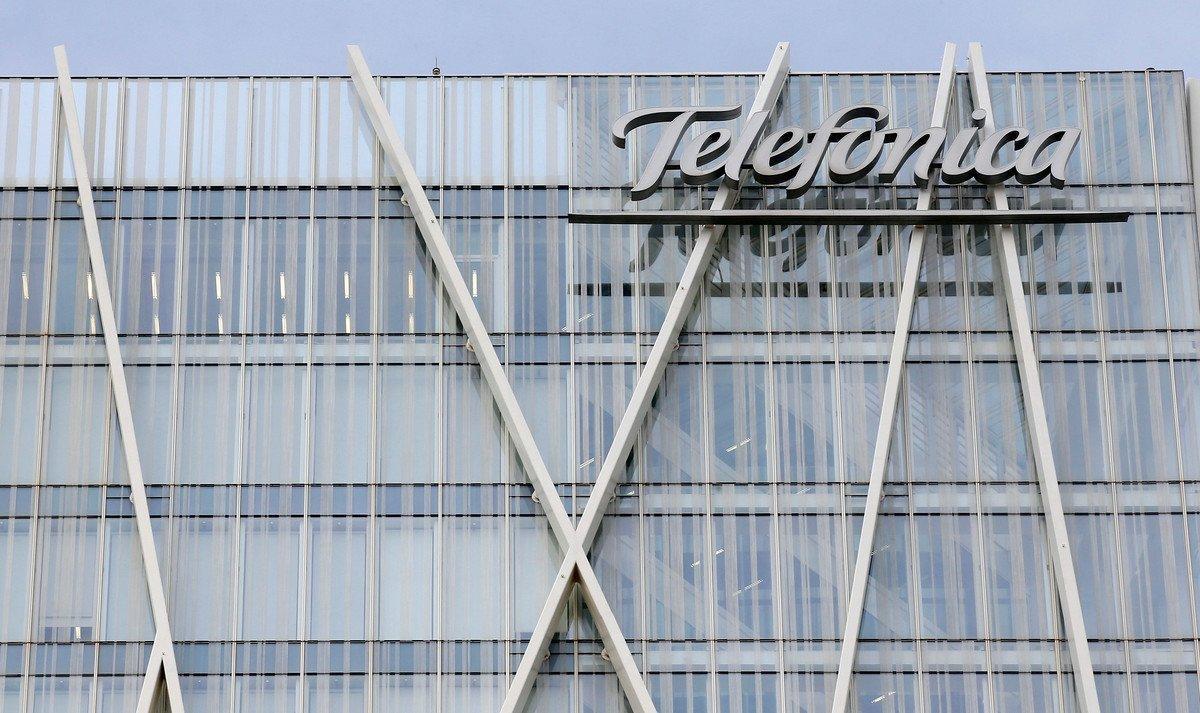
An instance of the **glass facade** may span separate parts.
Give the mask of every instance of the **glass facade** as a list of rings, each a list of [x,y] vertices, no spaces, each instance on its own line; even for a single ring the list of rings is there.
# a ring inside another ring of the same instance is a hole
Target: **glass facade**
[[[187,711],[420,711],[451,713],[498,710],[563,557],[538,502],[348,78],[83,78],[74,82]],[[909,227],[752,227],[728,229],[590,554],[602,585],[662,713],[761,713],[829,710]],[[1103,710],[1199,711],[1197,596],[1200,592],[1200,273],[1183,76],[1175,71],[989,74],[997,124],[1081,127],[1067,188],[1010,186],[1015,208],[1131,208],[1127,224],[1021,226],[1018,235],[1056,461]],[[381,78],[380,91],[434,206],[569,513],[580,515],[695,238],[695,229],[567,224],[569,210],[706,207],[714,191],[674,180],[642,204],[629,203],[628,187],[651,153],[657,128],[639,129],[626,151],[611,144],[611,123],[629,109],[646,106],[749,103],[761,78],[753,75],[578,75]],[[994,283],[991,234],[984,227],[946,227],[927,242],[854,675],[855,711],[1074,711],[1073,681],[1004,303]],[[133,711],[155,638],[74,177],[53,79],[0,79],[0,711]],[[531,712],[602,713],[627,705],[587,609],[576,592],[534,688]],[[888,105],[898,126],[929,126],[936,74],[789,75],[774,121],[812,128],[834,109],[861,101]],[[751,186],[741,207],[878,208],[915,206],[911,174],[885,186],[873,175],[850,187],[819,181],[801,200]],[[938,208],[986,207],[982,187],[939,187]],[[971,109],[966,75],[957,76],[950,128],[966,126]]]

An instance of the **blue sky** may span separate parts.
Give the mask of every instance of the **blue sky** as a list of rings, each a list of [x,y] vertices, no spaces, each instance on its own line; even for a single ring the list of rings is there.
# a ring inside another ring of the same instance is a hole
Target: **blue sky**
[[[277,0],[157,0],[1,0],[0,75],[52,74],[52,45],[66,43],[75,75],[284,74],[346,74],[344,44],[359,42],[376,74],[424,74],[437,61],[446,73],[762,70],[776,41],[790,40],[796,70],[936,70],[943,41],[983,41],[988,69],[1055,69],[1172,68],[1200,77],[1200,2],[1025,1],[775,2],[617,0],[479,2],[343,0],[284,2]]]

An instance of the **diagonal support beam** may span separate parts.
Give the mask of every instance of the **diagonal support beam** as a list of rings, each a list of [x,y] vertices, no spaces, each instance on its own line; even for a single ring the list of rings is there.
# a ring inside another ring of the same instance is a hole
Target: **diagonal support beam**
[[[120,347],[111,290],[101,243],[81,127],[79,121],[65,47],[61,45],[54,47],[60,102],[77,184],[87,246],[125,463],[130,482],[131,494],[156,636],[137,712],[147,713],[159,673],[165,676],[170,706],[173,713],[184,713],[181,689],[174,653],[164,589],[153,536],[131,406]]]
[[[1015,232],[1010,224],[999,227],[999,250],[993,250],[1003,287],[1020,380],[1024,408],[1031,435],[1032,449],[1049,534],[1052,566],[1073,666],[1075,692],[1080,710],[1093,713],[1100,710],[1093,666],[1087,639],[1080,597],[1053,454],[1037,356],[1019,263]],[[977,111],[982,110],[984,114],[980,135],[981,140],[996,130],[980,43],[971,43],[969,47],[969,76],[972,99]],[[1009,210],[1008,199],[1003,184],[989,189],[989,199],[996,212]],[[993,231],[992,239],[995,246],[997,235]]]
[[[903,366],[906,359],[918,280],[927,230],[925,226],[919,225],[913,228],[903,273],[895,328],[883,391],[880,417],[872,460],[863,520],[851,583],[847,611],[832,705],[833,713],[844,713],[847,709],[865,603],[868,578],[882,498],[884,476],[889,455],[897,410]],[[947,43],[944,50],[930,125],[945,128],[954,78],[955,44]],[[932,208],[937,182],[932,180],[918,193],[917,210],[928,210]]]
[[[375,133],[404,193],[408,198],[421,236],[441,282],[476,354],[482,375],[490,390],[522,464],[540,501],[558,542],[572,566],[565,572],[561,571],[552,585],[552,591],[569,591],[572,584],[580,584],[633,713],[650,713],[654,711],[652,699],[614,614],[598,584],[598,580],[579,543],[578,537],[555,486],[484,324],[422,185],[400,139],[374,79],[359,48],[354,45],[347,45],[352,80]],[[530,673],[529,690],[533,686]]]
[[[529,696],[537,669],[548,648],[570,592],[570,587],[558,584],[568,580],[572,571],[587,564],[587,555],[617,484],[617,478],[634,446],[680,334],[693,308],[718,243],[725,231],[725,225],[707,225],[700,230],[698,238],[690,254],[662,325],[634,387],[633,394],[614,435],[614,439],[604,460],[576,532],[577,546],[567,553],[510,688],[502,709],[503,713],[519,713]],[[781,42],[776,48],[753,100],[749,114],[771,110],[776,104],[786,82],[789,65],[789,44]],[[741,187],[732,187],[722,183],[712,203],[712,211],[730,210],[737,202]],[[591,587],[599,590],[598,580]],[[590,587],[584,587],[585,598]],[[597,627],[606,625],[598,620]]]

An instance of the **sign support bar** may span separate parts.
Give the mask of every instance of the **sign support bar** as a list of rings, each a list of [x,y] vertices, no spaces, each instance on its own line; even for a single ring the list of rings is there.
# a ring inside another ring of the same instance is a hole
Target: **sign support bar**
[[[778,209],[726,210],[581,211],[568,213],[568,222],[577,224],[688,225],[923,225],[1050,224],[1124,222],[1130,216],[1130,211],[1109,209],[1089,210],[1054,210],[1038,209],[999,211],[984,209],[917,209],[813,209],[791,210]]]

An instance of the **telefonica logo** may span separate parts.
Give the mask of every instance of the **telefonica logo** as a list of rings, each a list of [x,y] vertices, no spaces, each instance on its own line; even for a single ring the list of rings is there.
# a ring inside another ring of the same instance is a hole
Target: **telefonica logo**
[[[667,170],[677,168],[688,185],[703,185],[720,178],[732,187],[738,186],[743,169],[749,169],[761,185],[786,185],[788,197],[798,197],[810,188],[827,153],[829,179],[840,184],[856,182],[874,171],[882,160],[878,173],[879,181],[890,184],[914,156],[913,174],[918,187],[927,188],[935,168],[939,168],[941,181],[952,186],[972,180],[993,186],[1013,178],[1026,186],[1047,179],[1056,189],[1065,186],[1067,163],[1080,138],[1080,129],[1068,127],[1048,129],[1031,135],[1027,128],[1014,126],[997,129],[980,140],[980,130],[988,116],[981,108],[971,114],[972,126],[957,133],[947,144],[947,130],[933,125],[916,134],[909,128],[888,128],[889,110],[881,105],[865,104],[844,107],[832,113],[812,132],[793,125],[762,136],[770,111],[752,111],[736,139],[728,127],[706,128],[687,143],[677,161],[673,158],[687,131],[696,122],[732,121],[742,115],[742,106],[642,108],[624,114],[614,123],[612,139],[623,149],[630,134],[640,127],[662,124],[663,128],[644,170],[631,190],[631,199],[640,201],[656,193]],[[978,150],[968,155],[977,142]]]

